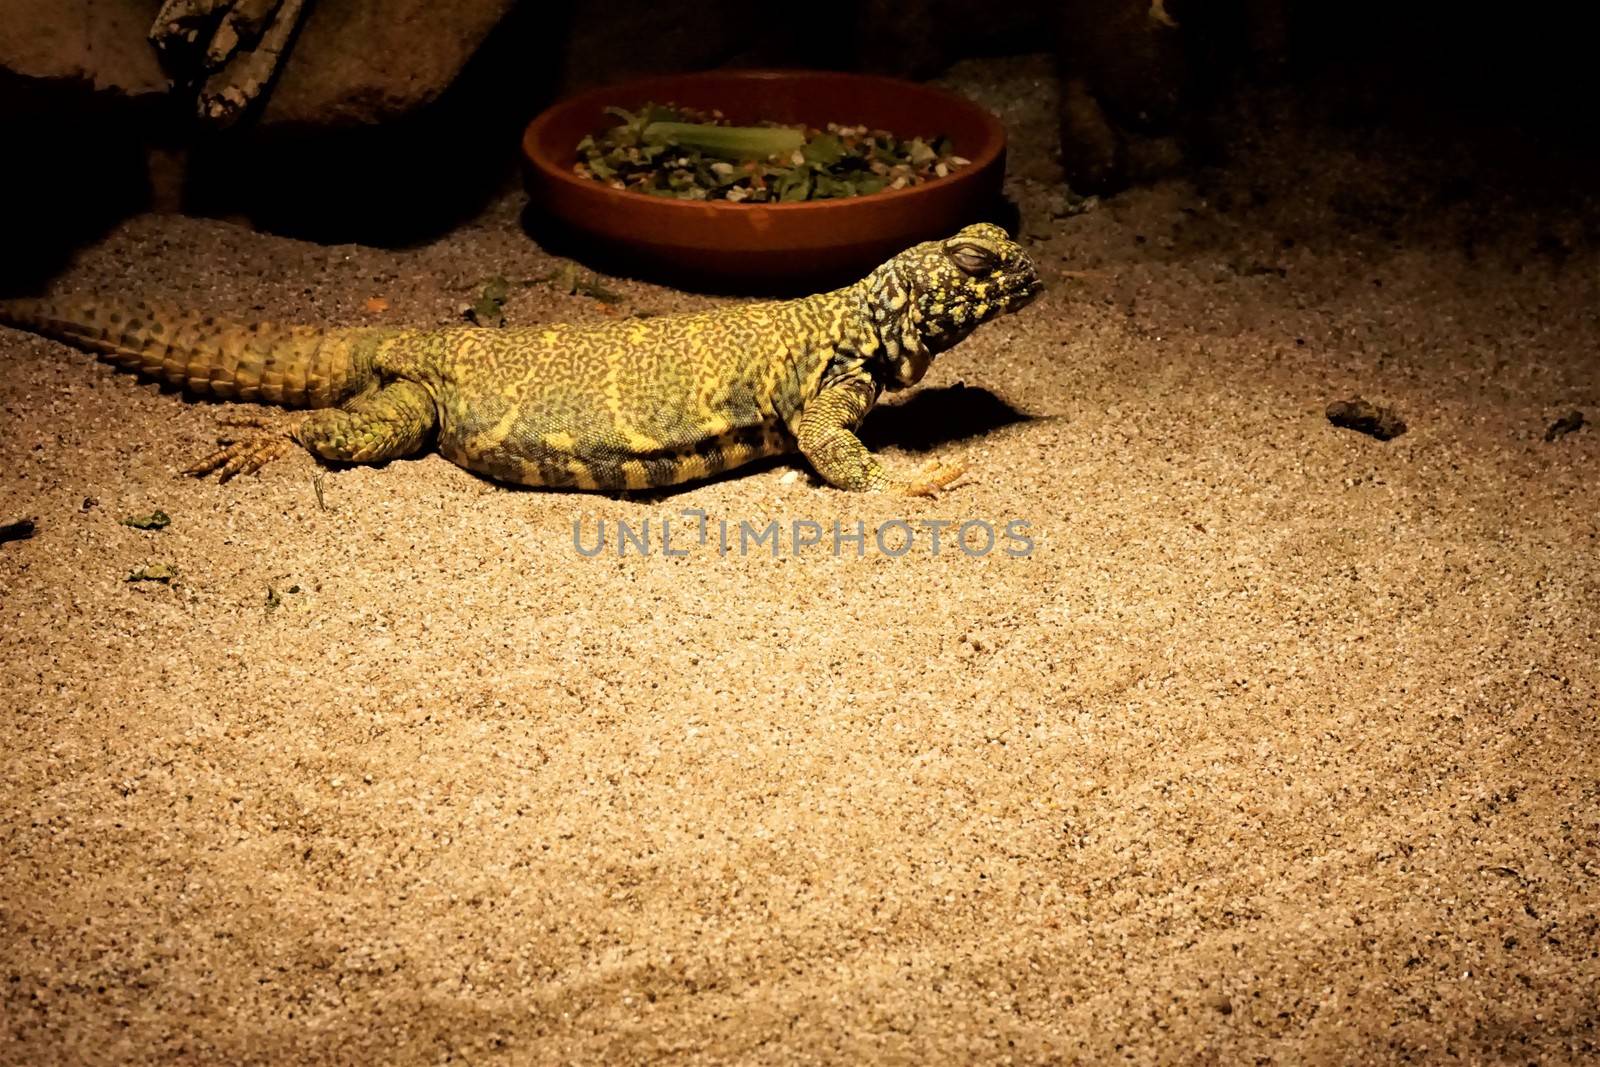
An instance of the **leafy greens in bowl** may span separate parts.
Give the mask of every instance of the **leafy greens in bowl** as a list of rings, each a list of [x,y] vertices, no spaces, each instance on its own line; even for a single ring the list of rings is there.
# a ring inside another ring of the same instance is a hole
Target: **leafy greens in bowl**
[[[738,203],[793,202],[857,196],[911,187],[949,174],[970,162],[955,154],[949,137],[902,139],[885,130],[829,123],[822,128],[768,122],[750,126],[731,126],[720,112],[649,103],[633,111],[607,106],[605,113],[618,121],[596,134],[586,135],[578,144],[574,174],[604,182],[616,189],[687,200],[721,200]]]

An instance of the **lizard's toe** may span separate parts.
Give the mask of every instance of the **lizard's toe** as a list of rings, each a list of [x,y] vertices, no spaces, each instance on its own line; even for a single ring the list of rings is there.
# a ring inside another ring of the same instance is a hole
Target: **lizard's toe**
[[[295,447],[293,440],[282,434],[231,442],[182,471],[187,476],[203,477],[214,472],[218,474],[218,482],[226,482],[238,475],[254,473],[273,460],[287,454]]]
[[[181,472],[184,476],[202,477],[216,470],[228,461],[233,449],[238,446],[234,445],[222,448],[205,456],[188,467],[184,468]]]
[[[899,493],[906,496],[934,497],[942,490],[948,488],[966,473],[965,467],[959,464],[950,464],[934,459],[928,461],[913,479],[907,482],[899,483],[896,487]]]

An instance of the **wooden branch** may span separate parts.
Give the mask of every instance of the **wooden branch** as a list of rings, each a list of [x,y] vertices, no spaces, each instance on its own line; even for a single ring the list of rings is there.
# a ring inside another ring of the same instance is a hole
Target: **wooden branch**
[[[270,82],[303,11],[306,0],[164,0],[148,36],[177,82],[186,87],[201,81],[196,109],[202,119],[223,127],[237,120]]]
[[[153,24],[152,36],[164,30],[204,23],[218,17],[220,12],[232,4],[234,0],[165,0]]]
[[[211,36],[211,29],[233,0],[166,0],[159,11],[147,36],[162,56],[180,57],[185,53],[193,50]]]
[[[225,14],[212,37],[206,51],[206,70],[218,70],[241,48],[254,48],[262,38],[280,7],[281,0],[239,0]]]
[[[230,31],[240,38],[241,47],[231,52],[223,65],[206,80],[199,93],[197,109],[201,118],[217,126],[228,126],[239,118],[270,82],[304,8],[305,0],[285,0],[272,4],[249,0],[241,0],[240,7],[245,8],[243,26],[259,25],[262,19],[260,8],[274,6],[276,11],[266,11],[265,18],[271,19],[252,47],[243,47],[243,39],[236,29]]]

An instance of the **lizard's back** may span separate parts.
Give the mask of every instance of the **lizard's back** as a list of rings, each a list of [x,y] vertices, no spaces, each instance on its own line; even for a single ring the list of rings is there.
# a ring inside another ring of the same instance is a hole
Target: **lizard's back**
[[[424,381],[439,404],[439,451],[458,464],[498,478],[530,485],[639,488],[675,484],[726,470],[753,459],[793,450],[783,415],[804,391],[810,374],[806,357],[825,321],[816,309],[779,304],[739,305],[695,315],[592,324],[504,329],[457,329],[393,340],[378,352],[381,372]]]

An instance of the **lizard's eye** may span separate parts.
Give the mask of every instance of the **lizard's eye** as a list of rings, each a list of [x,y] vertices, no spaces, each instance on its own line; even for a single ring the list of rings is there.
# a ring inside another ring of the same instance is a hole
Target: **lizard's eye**
[[[946,252],[957,267],[967,274],[976,277],[980,277],[989,273],[999,265],[999,258],[993,251],[983,245],[962,241],[955,241],[946,245]]]

